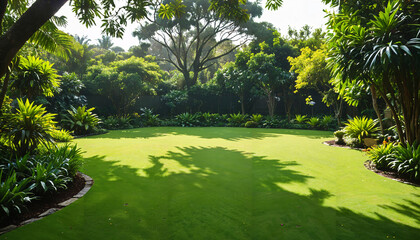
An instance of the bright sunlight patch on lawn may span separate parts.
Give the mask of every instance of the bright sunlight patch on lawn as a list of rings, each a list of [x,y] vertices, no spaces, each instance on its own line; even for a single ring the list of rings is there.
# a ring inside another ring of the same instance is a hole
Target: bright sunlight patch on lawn
[[[304,239],[415,239],[420,235],[420,189],[385,178],[365,169],[363,163],[367,158],[362,152],[328,146],[321,144],[332,136],[330,132],[299,130],[226,128],[189,128],[161,127],[114,131],[107,134],[75,140],[85,152],[86,161],[82,170],[94,179],[95,183],[92,189],[80,200],[61,211],[39,221],[3,235],[0,239]]]

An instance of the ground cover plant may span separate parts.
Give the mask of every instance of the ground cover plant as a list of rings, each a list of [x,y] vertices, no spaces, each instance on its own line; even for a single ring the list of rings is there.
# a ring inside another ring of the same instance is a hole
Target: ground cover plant
[[[260,239],[415,239],[420,232],[419,211],[420,189],[416,187],[388,179],[365,169],[362,164],[367,158],[364,153],[353,150],[326,146],[321,143],[332,137],[330,132],[307,130],[228,128],[212,128],[151,127],[146,128],[112,131],[106,134],[73,140],[86,152],[83,171],[94,179],[95,185],[85,196],[68,207],[42,220],[3,235],[0,239],[54,239],[201,239]]]

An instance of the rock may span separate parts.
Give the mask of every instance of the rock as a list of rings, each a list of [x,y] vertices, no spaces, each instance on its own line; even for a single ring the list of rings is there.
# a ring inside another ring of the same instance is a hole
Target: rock
[[[77,198],[71,198],[67,200],[58,204],[58,206],[63,207],[65,207],[69,205],[79,199]]]
[[[40,214],[39,217],[44,217],[52,214],[59,210],[58,208],[52,208],[50,209],[49,209],[43,213]]]
[[[0,229],[0,235],[7,232],[11,231],[17,228],[17,226],[15,225],[11,225],[7,226],[3,228]]]
[[[93,179],[87,175],[86,175],[82,173],[82,175],[86,182],[87,181],[93,181]]]
[[[72,197],[76,198],[80,198],[82,197],[90,190],[91,186],[87,185],[79,192],[79,193]]]
[[[42,218],[32,218],[30,219],[29,219],[25,221],[24,221],[19,225],[24,225],[32,223],[41,219]]]

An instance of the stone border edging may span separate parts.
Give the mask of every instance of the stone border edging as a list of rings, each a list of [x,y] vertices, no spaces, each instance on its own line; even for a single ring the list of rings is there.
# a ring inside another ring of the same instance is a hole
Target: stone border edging
[[[10,225],[0,229],[0,235],[4,234],[17,228],[31,223],[39,220],[58,211],[74,202],[84,196],[91,188],[94,182],[92,178],[87,175],[80,173],[80,175],[84,178],[85,182],[85,184],[84,188],[75,195],[67,200],[60,203],[58,203],[58,207],[56,208],[51,208],[40,214],[36,217],[26,220],[17,225]]]

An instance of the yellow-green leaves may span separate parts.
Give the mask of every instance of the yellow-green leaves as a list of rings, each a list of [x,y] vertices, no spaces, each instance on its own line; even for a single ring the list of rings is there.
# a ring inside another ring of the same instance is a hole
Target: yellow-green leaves
[[[175,18],[173,17],[180,18],[184,13],[185,15],[185,10],[186,6],[182,3],[182,0],[176,0],[168,4],[161,4],[160,9],[159,7],[158,13],[159,17],[165,19],[170,19]]]

